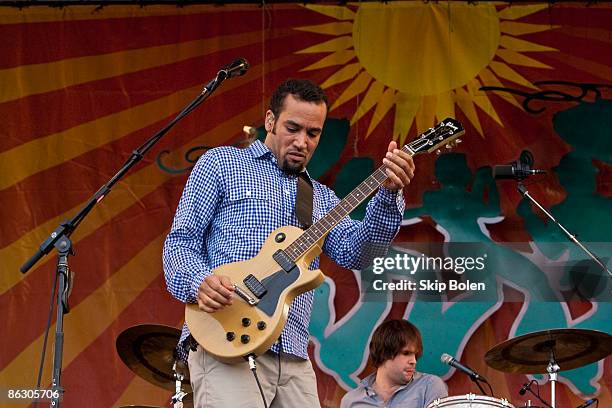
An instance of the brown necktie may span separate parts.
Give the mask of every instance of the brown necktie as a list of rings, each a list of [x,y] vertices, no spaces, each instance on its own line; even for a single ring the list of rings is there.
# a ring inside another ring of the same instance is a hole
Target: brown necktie
[[[296,217],[302,226],[303,230],[309,228],[312,224],[313,200],[313,188],[311,182],[305,172],[301,172],[297,178],[297,188],[295,208]]]

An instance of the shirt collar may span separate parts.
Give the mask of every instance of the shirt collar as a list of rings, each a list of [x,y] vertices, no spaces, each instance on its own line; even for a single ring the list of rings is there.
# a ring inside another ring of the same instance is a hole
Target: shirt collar
[[[257,139],[251,144],[248,148],[254,158],[258,158],[269,157],[272,162],[276,165],[278,163],[276,158],[269,148],[261,140]],[[309,180],[311,180],[312,185],[312,179],[307,169],[304,172]],[[294,176],[287,176],[290,177],[296,177]]]
[[[373,387],[376,377],[376,371],[374,373],[368,376],[361,381],[363,387],[366,394],[371,397],[377,395]],[[423,375],[419,372],[415,371],[412,378],[408,383],[404,385],[399,387],[396,392],[401,390],[405,388],[420,378]]]

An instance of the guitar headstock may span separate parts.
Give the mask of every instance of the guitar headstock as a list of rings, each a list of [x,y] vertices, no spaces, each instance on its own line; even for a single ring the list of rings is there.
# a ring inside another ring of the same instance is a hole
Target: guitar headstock
[[[461,142],[461,140],[457,138],[465,133],[465,131],[461,123],[455,119],[451,118],[447,118],[434,127],[421,134],[414,140],[405,146],[414,154],[437,151],[440,154],[440,149],[443,145],[448,151]]]

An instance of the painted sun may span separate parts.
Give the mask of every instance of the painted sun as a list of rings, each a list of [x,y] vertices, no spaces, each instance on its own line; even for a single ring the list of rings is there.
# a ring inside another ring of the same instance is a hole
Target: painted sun
[[[522,22],[518,20],[546,8],[547,4],[504,7],[500,9],[494,4],[475,5],[462,2],[433,3],[413,2],[393,2],[386,5],[375,3],[360,3],[354,6],[329,6],[309,5],[305,7],[337,20],[326,24],[296,27],[297,30],[317,33],[334,37],[297,52],[328,54],[302,71],[309,71],[338,66],[337,70],[321,84],[324,89],[343,83],[347,85],[331,107],[330,111],[357,97],[357,107],[351,119],[351,125],[356,124],[369,110],[374,109],[365,138],[371,134],[389,111],[394,108],[393,138],[403,144],[414,122],[419,134],[438,121],[455,115],[456,109],[460,109],[479,133],[484,136],[477,109],[504,127],[488,95],[478,89],[484,85],[502,87],[501,79],[533,89],[539,89],[511,66],[521,66],[542,69],[553,69],[536,59],[535,53],[558,51],[552,48],[519,38],[524,35],[554,29],[554,26]],[[513,96],[505,93],[497,93],[506,101],[522,109]]]

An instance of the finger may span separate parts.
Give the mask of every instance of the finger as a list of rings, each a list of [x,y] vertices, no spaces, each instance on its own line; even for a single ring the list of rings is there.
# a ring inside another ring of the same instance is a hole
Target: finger
[[[403,181],[389,169],[385,169],[388,178],[384,185],[387,188],[393,190],[398,190],[404,187]]]
[[[220,294],[226,298],[230,298],[233,291],[233,287],[229,278],[224,276],[218,276],[214,275],[216,276],[211,276],[205,279],[205,281],[211,289]]]
[[[404,153],[403,152],[396,150],[396,152],[400,152],[397,154],[392,154],[388,159],[395,164],[401,168],[407,177],[408,178],[404,178],[404,175],[397,172],[395,168],[392,168],[401,179],[405,182],[409,183],[414,176],[414,171],[415,167],[413,162],[411,156],[406,153],[405,156],[400,153]]]
[[[219,278],[220,278],[220,282],[222,286],[230,291],[230,296],[232,291],[233,293],[234,291],[234,286],[230,278],[226,276],[221,275]]]
[[[209,299],[221,305],[227,305],[231,304],[231,292],[228,297],[209,286],[204,285],[200,288],[201,290],[201,294],[203,299]],[[210,307],[210,303],[206,303],[209,305]]]
[[[221,309],[223,306],[207,298],[204,300],[199,297],[198,298],[198,305],[199,309],[209,313],[213,313]]]
[[[395,141],[391,141],[389,144],[387,152],[393,152],[396,148],[397,150],[397,143]]]
[[[387,167],[387,170],[391,172],[392,175],[397,179],[390,177],[395,183],[399,179],[402,187],[410,183],[410,178],[407,173],[411,171],[409,169],[405,170],[399,165],[388,158],[385,158],[383,161]]]

